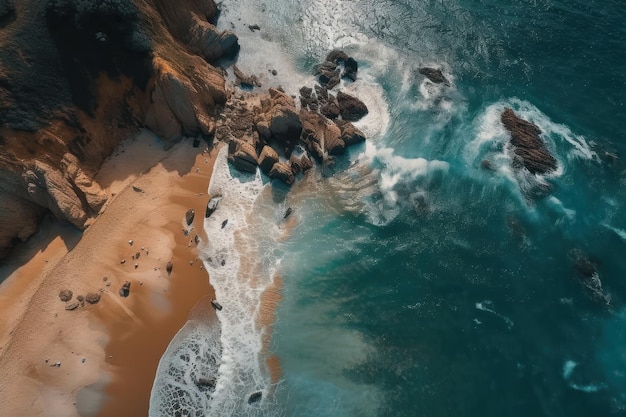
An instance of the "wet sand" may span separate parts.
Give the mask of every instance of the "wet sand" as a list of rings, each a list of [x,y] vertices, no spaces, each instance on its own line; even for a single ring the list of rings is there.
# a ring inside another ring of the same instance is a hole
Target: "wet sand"
[[[206,272],[195,259],[195,244],[189,241],[196,233],[205,240],[202,224],[207,197],[206,193],[215,153],[204,154],[186,141],[165,152],[158,140],[145,134],[125,147],[101,171],[105,176],[98,181],[113,195],[101,214],[82,235],[74,247],[62,236],[40,241],[41,249],[26,263],[9,270],[10,275],[0,288],[0,300],[4,314],[0,331],[0,416],[129,416],[147,415],[149,395],[159,358],[197,300],[212,292]],[[85,304],[70,312],[58,296],[61,289],[71,289],[75,297],[92,292],[102,294],[98,304]],[[185,212],[189,207],[196,210],[194,228],[187,237],[183,233]],[[120,298],[118,291],[124,281],[131,281],[130,297]],[[175,268],[169,277],[164,267],[171,259]],[[141,255],[137,261],[131,258],[138,251]],[[143,191],[133,190],[133,184]]]
[[[139,303],[133,311],[141,324],[119,317],[106,321],[111,340],[105,350],[107,364],[112,368],[113,379],[104,389],[107,399],[101,411],[95,414],[100,417],[147,416],[151,390],[159,360],[173,337],[188,319],[193,307],[202,299],[212,299],[215,295],[201,262],[198,258],[194,236],[198,235],[201,240],[206,240],[206,235],[203,227],[204,213],[208,199],[207,193],[209,178],[205,172],[212,172],[214,159],[218,152],[214,151],[209,155],[199,155],[191,172],[171,185],[170,205],[160,208],[167,212],[170,220],[165,228],[173,234],[176,244],[172,253],[173,270],[168,277],[169,287],[162,292],[169,304],[166,314],[155,314],[155,305],[151,301]],[[193,208],[196,212],[192,231],[185,237],[181,221],[187,208]],[[217,319],[212,309],[204,309],[213,320]],[[200,167],[204,173],[195,173],[195,167]],[[160,271],[163,277],[168,276],[163,267]],[[208,164],[202,163],[206,157]],[[195,197],[200,193],[204,194],[200,197]]]

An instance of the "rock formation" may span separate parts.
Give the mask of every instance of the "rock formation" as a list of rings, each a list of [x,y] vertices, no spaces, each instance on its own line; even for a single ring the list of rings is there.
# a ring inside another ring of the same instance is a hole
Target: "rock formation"
[[[182,0],[174,2],[166,0],[113,0],[104,2],[88,0],[1,0],[0,8],[0,258],[15,240],[28,238],[36,229],[39,220],[47,211],[81,229],[102,209],[108,197],[93,179],[103,161],[119,143],[142,126],[146,126],[166,140],[175,141],[186,135],[213,136],[215,129],[214,119],[217,109],[227,101],[223,72],[210,65],[220,58],[234,56],[239,48],[236,36],[230,32],[218,32],[214,25],[218,9],[213,1]]]
[[[511,143],[514,147],[517,165],[525,168],[533,174],[544,174],[548,172],[553,171],[557,168],[557,162],[548,149],[540,136],[541,130],[535,125],[518,117],[511,108],[506,108],[501,116],[501,121],[504,126],[511,134]]]
[[[347,147],[365,141],[365,135],[350,122],[358,120],[368,113],[366,105],[358,98],[340,91],[335,95],[329,92],[330,87],[320,75],[320,83],[313,88],[306,86],[300,87],[299,110],[293,98],[280,89],[270,88],[267,93],[262,95],[246,93],[230,98],[216,125],[216,139],[229,143],[228,159],[237,170],[254,173],[258,167],[271,178],[291,184],[295,181],[297,176],[307,171],[313,166],[310,156],[324,166],[330,166],[334,156],[343,154]],[[334,76],[338,74],[340,64],[356,79],[357,63],[344,52],[336,50],[328,54],[325,63],[319,67],[321,71],[332,70]]]
[[[435,84],[439,84],[443,83],[447,84],[448,82],[440,69],[425,67],[419,69],[419,73],[423,75]]]

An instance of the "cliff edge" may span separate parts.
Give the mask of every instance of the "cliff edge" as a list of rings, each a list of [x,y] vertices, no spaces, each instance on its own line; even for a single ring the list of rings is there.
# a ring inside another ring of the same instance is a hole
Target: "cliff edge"
[[[239,48],[237,37],[229,31],[219,32],[214,26],[218,8],[212,0],[92,0],[0,0],[0,257],[5,256],[16,239],[27,239],[35,231],[42,214],[49,212],[81,229],[100,211],[109,196],[93,178],[104,160],[119,143],[139,128],[145,126],[167,141],[177,141],[184,135],[213,136],[216,110],[227,98],[223,72],[213,66],[217,60],[237,54]]]

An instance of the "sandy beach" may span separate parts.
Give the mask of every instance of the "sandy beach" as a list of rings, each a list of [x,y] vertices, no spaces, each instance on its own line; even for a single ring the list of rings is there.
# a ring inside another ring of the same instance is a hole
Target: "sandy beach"
[[[186,320],[192,308],[203,297],[211,298],[213,294],[207,274],[197,256],[195,238],[206,239],[202,225],[208,185],[216,151],[204,152],[202,147],[193,149],[192,140],[186,140],[166,151],[154,136],[144,131],[117,150],[100,171],[97,180],[111,196],[103,211],[84,233],[51,221],[42,228],[35,239],[17,251],[10,261],[1,267],[0,306],[4,314],[0,326],[0,416],[147,416],[150,391],[158,361],[170,340]],[[66,310],[66,306],[90,293],[98,294],[102,297],[96,304],[82,303],[73,311]],[[196,215],[191,227],[186,227],[185,214],[192,207]],[[129,297],[121,297],[119,291],[125,280],[131,283]],[[63,303],[59,297],[60,290],[72,290],[73,298]],[[165,269],[169,261],[174,265],[170,275]],[[202,314],[211,315],[211,309],[202,308]]]

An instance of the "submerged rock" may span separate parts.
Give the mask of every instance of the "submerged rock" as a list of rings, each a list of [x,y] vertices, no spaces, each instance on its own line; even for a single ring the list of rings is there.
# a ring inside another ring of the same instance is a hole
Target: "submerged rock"
[[[443,83],[447,83],[448,81],[447,80],[440,69],[424,67],[419,69],[419,73],[423,75],[427,78],[434,83],[438,84]]]
[[[257,391],[249,396],[248,400],[248,404],[251,404],[259,402],[262,398],[262,391]]]
[[[599,274],[595,263],[584,253],[578,249],[573,249],[569,254],[570,258],[573,261],[576,272],[576,276],[578,281],[587,295],[595,302],[607,306],[611,304],[611,297],[609,293],[603,289]]]
[[[172,261],[168,261],[168,263],[166,265],[166,272],[170,275],[173,269],[173,265]]]
[[[533,174],[544,174],[556,170],[557,166],[557,162],[548,149],[545,143],[540,137],[541,129],[534,124],[520,118],[516,115],[512,109],[506,108],[501,115],[501,121],[504,126],[511,134],[511,143],[515,148],[514,152],[519,163],[530,172]]]

